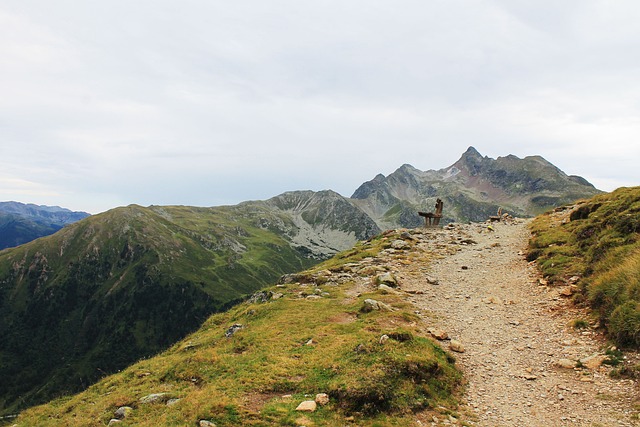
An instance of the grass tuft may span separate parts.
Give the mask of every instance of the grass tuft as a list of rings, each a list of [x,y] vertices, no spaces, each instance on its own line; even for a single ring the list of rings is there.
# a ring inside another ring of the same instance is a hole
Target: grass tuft
[[[569,283],[572,277],[579,277],[582,293],[573,300],[577,302],[584,301],[593,307],[612,339],[620,346],[640,347],[640,187],[618,189],[612,193],[597,196],[590,200],[581,202],[575,207],[562,209],[542,215],[535,219],[531,227],[532,237],[527,258],[531,261],[536,260],[543,273],[551,283]]]

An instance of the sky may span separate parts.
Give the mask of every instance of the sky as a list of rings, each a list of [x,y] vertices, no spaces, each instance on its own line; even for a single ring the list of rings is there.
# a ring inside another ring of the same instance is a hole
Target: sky
[[[406,162],[421,170],[440,169],[453,164],[470,145],[487,157],[540,155],[570,175],[581,175],[603,191],[640,183],[640,2],[634,0],[536,0],[348,0],[231,0],[108,0],[3,0],[0,4],[0,200],[60,206],[94,213],[129,204],[214,206],[264,199],[292,190],[333,190],[349,197],[359,185],[380,173],[388,175]]]

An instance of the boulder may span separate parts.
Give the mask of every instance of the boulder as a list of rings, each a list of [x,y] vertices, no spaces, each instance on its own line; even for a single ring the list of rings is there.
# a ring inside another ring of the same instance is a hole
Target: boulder
[[[328,394],[324,393],[320,393],[316,395],[315,400],[315,401],[318,405],[323,406],[327,405],[329,402],[329,398]]]
[[[361,309],[362,312],[367,313],[375,310],[379,310],[380,308],[378,301],[371,299],[365,299],[363,305]]]
[[[233,324],[225,333],[225,337],[229,338],[233,336],[238,330],[243,329],[243,325],[241,324]]]
[[[367,313],[371,312],[375,310],[394,311],[392,307],[382,302],[372,299],[365,299],[362,307],[360,312]]]
[[[600,354],[595,354],[583,359],[580,359],[580,363],[585,367],[589,369],[598,369],[607,358],[607,356]]]
[[[375,280],[376,284],[381,285],[379,284],[384,284],[391,287],[397,287],[398,285],[397,279],[391,273],[387,272],[377,276]]]
[[[315,401],[311,400],[309,401],[304,401],[300,403],[296,409],[296,411],[305,412],[315,412],[317,408],[317,405]]]
[[[246,301],[249,303],[263,303],[267,302],[271,299],[272,295],[272,292],[268,291],[260,291],[255,293]]]
[[[434,328],[429,328],[428,332],[435,338],[438,340],[445,340],[449,338],[448,333],[442,330]]]
[[[465,351],[465,349],[463,345],[458,341],[454,339],[452,339],[449,346],[450,350],[456,352],[460,353],[464,353]]]
[[[133,412],[133,408],[126,406],[122,406],[117,409],[114,413],[115,418],[119,419],[123,419],[128,417]]]

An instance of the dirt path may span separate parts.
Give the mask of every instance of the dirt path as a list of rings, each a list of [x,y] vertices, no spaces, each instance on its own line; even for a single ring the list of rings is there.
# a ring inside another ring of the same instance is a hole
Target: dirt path
[[[447,332],[449,337],[461,342],[465,351],[455,355],[469,382],[459,421],[478,426],[625,426],[640,425],[637,418],[638,388],[634,381],[626,379],[611,379],[608,374],[611,368],[604,366],[588,369],[557,367],[561,359],[576,360],[603,353],[606,342],[592,329],[578,330],[570,325],[574,319],[585,318],[585,314],[572,307],[567,298],[560,295],[558,289],[540,285],[537,269],[525,260],[523,254],[529,237],[525,221],[519,220],[513,224],[495,223],[493,232],[484,224],[462,225],[424,232],[421,247],[448,255],[436,261],[428,269],[418,263],[398,265],[396,273],[406,291],[419,292],[410,297],[434,326]],[[458,422],[441,416],[430,425],[446,425]]]

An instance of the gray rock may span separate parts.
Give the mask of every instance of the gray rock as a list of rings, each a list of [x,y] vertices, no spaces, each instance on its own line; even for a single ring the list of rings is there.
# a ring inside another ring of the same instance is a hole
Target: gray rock
[[[559,360],[556,363],[557,366],[564,369],[572,369],[576,367],[576,362],[572,360],[564,358]]]
[[[430,276],[426,276],[426,282],[432,285],[439,285],[439,281],[436,279]]]
[[[268,291],[261,291],[254,293],[247,301],[250,303],[264,303],[268,301],[272,298],[272,292]]]
[[[169,399],[166,404],[168,406],[173,406],[177,404],[182,399],[173,398],[175,399]]]
[[[244,328],[245,327],[241,324],[234,324],[225,332],[225,336],[228,338],[232,337],[237,331]]]
[[[317,405],[315,401],[311,400],[309,401],[304,401],[300,403],[296,409],[296,411],[307,412],[315,412],[317,408]]]
[[[315,401],[318,405],[323,406],[327,405],[329,402],[329,396],[325,393],[320,393],[316,395],[315,400]]]
[[[372,276],[383,270],[380,267],[368,265],[358,269],[356,273],[361,276]]]
[[[380,309],[380,310],[387,311],[394,311],[394,309],[390,306],[389,305],[382,302],[378,301],[378,305]]]
[[[151,394],[140,398],[139,402],[143,404],[164,403],[168,401],[168,400],[172,398],[170,394],[168,393],[157,393],[155,394]]]
[[[118,419],[111,419],[108,424],[108,426],[112,426],[118,423],[121,423],[122,421]]]
[[[392,307],[382,302],[372,299],[366,299],[363,304],[362,309],[361,307],[361,312],[366,313],[376,310],[393,311]]]
[[[300,278],[300,275],[296,274],[286,274],[282,276],[281,276],[279,280],[278,279],[278,284],[282,285],[283,284],[292,284],[298,282]]]
[[[126,406],[122,406],[117,409],[114,413],[115,418],[119,419],[123,419],[129,416],[133,412],[133,408]]]
[[[378,301],[371,299],[365,299],[365,300],[361,309],[362,312],[367,313],[376,310],[380,310],[380,307]]]
[[[200,420],[199,423],[199,427],[216,427],[216,424],[210,421],[206,420]]]
[[[449,338],[447,332],[444,331],[439,329],[433,328],[429,328],[428,331],[433,337],[439,340],[445,340]]]
[[[455,351],[453,352],[464,353],[465,351],[465,349],[463,345],[458,341],[454,339],[452,339],[449,346],[450,350]]]
[[[387,272],[379,275],[376,278],[376,284],[381,285],[379,284],[384,284],[391,287],[397,287],[398,285],[397,279],[391,273]]]
[[[410,249],[410,244],[403,240],[394,240],[391,244],[391,248],[398,250]]]
[[[345,273],[341,273],[337,278],[337,283],[339,284],[343,284],[354,280],[354,276],[353,276],[350,274]]]
[[[378,287],[378,290],[382,292],[384,294],[393,294],[397,295],[401,293],[400,292],[393,288],[389,286],[384,284],[380,284]]]
[[[586,358],[580,359],[581,364],[587,368],[590,369],[596,369],[600,367],[607,358],[607,356],[600,354],[595,354]]]

